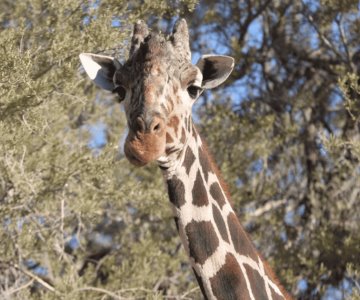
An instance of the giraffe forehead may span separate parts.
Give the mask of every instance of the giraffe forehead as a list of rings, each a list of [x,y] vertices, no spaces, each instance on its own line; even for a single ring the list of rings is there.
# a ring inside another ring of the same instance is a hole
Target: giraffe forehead
[[[172,45],[170,41],[165,40],[163,36],[158,35],[154,35],[147,39],[127,62],[127,64],[131,64],[136,69],[142,70],[140,71],[145,74],[150,72],[156,72],[159,68],[167,66],[176,64],[180,62],[179,58]]]
[[[183,65],[191,62],[185,60],[179,53],[179,51],[175,51],[172,42],[160,34],[152,34],[143,41],[139,48],[126,62],[122,69],[117,72],[115,81],[125,83],[129,85],[135,85],[143,82],[148,78],[154,76],[162,79],[163,80],[179,78],[180,74],[179,71]]]
[[[141,45],[137,52],[134,54],[133,59],[138,61],[145,60],[150,60],[154,57],[172,57],[177,55],[172,44],[170,41],[166,40],[166,38],[160,34],[153,34],[148,36],[145,40]]]
[[[145,85],[159,84],[159,82],[166,83],[168,82],[170,77],[174,78],[178,77],[172,66],[165,61],[158,59],[152,59],[154,60],[143,62],[139,62],[135,64],[126,64],[119,70],[114,74],[114,81],[115,85],[123,85],[129,88],[135,87],[139,89]]]

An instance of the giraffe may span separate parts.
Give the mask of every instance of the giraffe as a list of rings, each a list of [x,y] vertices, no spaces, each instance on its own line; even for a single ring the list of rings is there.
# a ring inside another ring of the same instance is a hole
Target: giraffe
[[[227,79],[234,66],[234,59],[228,56],[212,55],[205,55],[200,58],[196,65],[192,65],[187,22],[183,19],[178,19],[171,34],[166,37],[157,33],[150,33],[146,24],[142,21],[135,22],[128,61],[122,64],[114,57],[85,53],[80,54],[80,60],[87,74],[99,87],[118,94],[119,100],[123,103],[128,124],[128,133],[124,146],[124,152],[128,160],[136,166],[143,166],[155,160],[163,175],[172,208],[177,229],[184,247],[188,255],[202,293],[205,299],[274,299],[291,299],[255,248],[242,227],[232,207],[230,197],[218,171],[209,154],[206,147],[193,122],[191,112],[192,106],[203,90],[217,87]]]

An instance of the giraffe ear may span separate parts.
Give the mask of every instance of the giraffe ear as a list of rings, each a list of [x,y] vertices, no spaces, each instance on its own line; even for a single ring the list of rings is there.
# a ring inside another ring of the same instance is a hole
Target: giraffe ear
[[[113,77],[116,71],[116,70],[120,69],[121,65],[115,58],[108,56],[99,55],[88,53],[83,53],[79,55],[81,63],[84,68],[90,79],[94,81],[96,85],[106,90],[113,91],[115,87],[113,81]]]
[[[234,60],[231,56],[211,55],[203,55],[196,64],[198,68],[199,68],[203,75],[202,86],[203,89],[210,89],[218,86],[226,80],[232,71],[234,66]]]

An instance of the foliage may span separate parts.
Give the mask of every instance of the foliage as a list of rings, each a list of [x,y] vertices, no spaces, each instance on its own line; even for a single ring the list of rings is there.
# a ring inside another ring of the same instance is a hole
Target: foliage
[[[122,110],[110,95],[99,91],[85,76],[79,66],[78,54],[82,52],[102,53],[126,58],[132,25],[139,17],[162,27],[172,23],[172,16],[181,14],[188,18],[195,53],[219,52],[235,57],[237,65],[224,90],[206,94],[197,105],[197,120],[204,136],[229,185],[236,209],[262,254],[268,259],[286,288],[298,299],[339,299],[336,293],[342,289],[342,299],[359,299],[360,138],[360,114],[359,79],[360,69],[358,1],[271,1],[267,0],[229,1],[202,0],[195,9],[195,1],[55,1],[0,1],[0,180],[0,298],[9,299],[157,299],[168,298],[199,299],[200,294],[174,227],[160,172],[153,166],[135,170],[118,149],[126,125]]]
[[[0,6],[0,54],[1,58],[0,71],[0,218],[1,222],[0,233],[0,299],[92,299],[146,297],[159,299],[163,295],[196,295],[197,289],[194,280],[190,281],[191,268],[181,268],[188,263],[183,252],[177,253],[180,243],[172,220],[167,198],[164,194],[161,174],[154,166],[143,170],[133,169],[116,148],[125,129],[126,122],[121,109],[111,96],[99,92],[79,69],[78,53],[89,51],[120,55],[127,53],[128,40],[135,20],[149,15],[166,16],[193,7],[193,0],[177,3],[161,1],[136,2],[118,1],[30,1],[1,1]]]
[[[261,252],[268,258],[288,290],[300,299],[342,299],[354,289],[355,295],[360,278],[355,273],[351,274],[346,269],[350,263],[356,271],[360,269],[359,227],[360,187],[360,110],[359,76],[360,72],[359,47],[360,43],[358,1],[204,1],[200,2],[201,10],[196,10],[192,25],[194,42],[192,46],[198,52],[210,52],[216,49],[235,57],[237,64],[225,91],[206,95],[200,110],[202,131],[208,141],[230,187],[236,207]]]

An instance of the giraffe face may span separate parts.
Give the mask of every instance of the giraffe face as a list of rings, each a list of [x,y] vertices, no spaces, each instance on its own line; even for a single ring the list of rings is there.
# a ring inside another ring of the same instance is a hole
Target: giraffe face
[[[159,34],[149,34],[146,25],[140,21],[135,25],[129,59],[122,65],[114,58],[100,55],[88,54],[81,54],[80,59],[89,77],[98,85],[103,88],[117,93],[124,106],[129,130],[124,147],[125,154],[129,161],[135,165],[142,166],[161,157],[165,157],[181,152],[191,131],[191,107],[204,89],[215,87],[224,81],[229,75],[233,67],[233,61],[232,57],[208,55],[202,57],[196,65],[191,64],[187,25],[184,20],[180,20],[175,26],[173,34],[166,38]]]
[[[124,147],[124,151],[129,161],[136,165],[141,166],[173,151],[185,142],[185,130],[183,129],[190,118],[192,105],[201,92],[202,74],[199,68],[187,61],[179,60],[175,53],[172,43],[159,35],[148,36],[146,42],[142,43],[137,52],[114,74],[114,83],[115,89],[123,100],[129,130]]]

